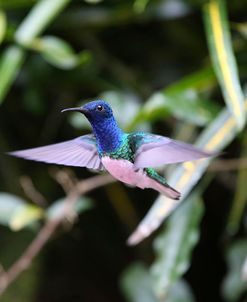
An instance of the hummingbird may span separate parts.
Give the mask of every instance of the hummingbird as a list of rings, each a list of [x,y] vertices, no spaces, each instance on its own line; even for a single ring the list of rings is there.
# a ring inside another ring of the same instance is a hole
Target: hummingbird
[[[81,136],[74,139],[63,142],[45,146],[29,149],[11,152],[8,154],[25,159],[69,166],[85,167],[91,169],[99,171],[108,171],[115,178],[120,181],[129,185],[138,187],[142,189],[151,188],[172,199],[178,200],[181,195],[178,191],[170,186],[164,177],[157,173],[154,168],[162,165],[179,163],[214,156],[214,154],[198,149],[192,145],[163,136],[144,132],[137,132],[125,133],[118,125],[114,117],[113,112],[109,104],[102,100],[96,100],[87,103],[80,107],[63,109],[61,112],[78,112],[83,114],[88,120],[92,127],[93,133]]]

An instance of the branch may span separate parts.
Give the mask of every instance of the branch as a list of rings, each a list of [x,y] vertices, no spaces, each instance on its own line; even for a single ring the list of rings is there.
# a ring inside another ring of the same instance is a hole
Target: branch
[[[40,230],[37,235],[24,252],[20,257],[7,271],[3,271],[0,275],[0,297],[8,287],[24,270],[28,269],[31,264],[33,260],[49,240],[55,232],[58,227],[63,221],[73,210],[76,202],[79,196],[99,187],[113,182],[114,180],[110,175],[106,174],[92,177],[86,180],[80,181],[74,186],[68,194],[65,200],[65,205],[63,210],[60,215],[56,219],[48,220]]]
[[[62,187],[65,193],[68,194],[71,190],[78,182],[78,180],[72,170],[68,168],[61,169],[55,168],[53,168],[50,172],[51,177],[55,180],[56,180],[58,184]]]
[[[213,172],[223,171],[227,171],[243,169],[247,169],[247,158],[245,157],[241,158],[237,158],[222,160],[217,160],[213,161],[211,165],[208,167],[208,171]]]
[[[36,190],[32,181],[30,177],[23,175],[20,179],[20,183],[23,190],[27,197],[29,197],[33,202],[42,207],[43,207],[48,204],[45,198],[40,192]]]

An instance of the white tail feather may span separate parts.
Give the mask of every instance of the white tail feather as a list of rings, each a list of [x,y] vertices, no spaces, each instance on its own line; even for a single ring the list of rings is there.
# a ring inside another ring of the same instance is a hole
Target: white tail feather
[[[167,184],[165,185],[161,184],[155,180],[154,179],[152,188],[156,190],[167,197],[172,199],[179,200],[181,196],[181,193],[177,191],[171,187]]]

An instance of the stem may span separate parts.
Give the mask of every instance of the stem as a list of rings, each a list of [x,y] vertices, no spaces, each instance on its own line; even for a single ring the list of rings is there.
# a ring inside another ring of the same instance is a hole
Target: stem
[[[8,287],[24,270],[28,269],[34,259],[50,239],[55,232],[58,227],[69,214],[73,211],[75,203],[79,196],[99,187],[113,182],[114,180],[111,176],[107,174],[108,175],[101,175],[92,177],[84,181],[79,182],[72,188],[70,192],[67,196],[65,200],[65,205],[64,209],[61,213],[56,219],[48,220],[40,230],[36,237],[33,240],[20,257],[6,272],[3,271],[0,275],[0,297]]]

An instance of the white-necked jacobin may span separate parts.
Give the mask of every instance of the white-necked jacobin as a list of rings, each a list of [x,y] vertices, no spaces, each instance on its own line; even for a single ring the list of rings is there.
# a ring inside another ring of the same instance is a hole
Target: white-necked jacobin
[[[127,184],[141,188],[151,188],[172,199],[179,199],[181,194],[177,191],[168,185],[165,178],[157,173],[153,168],[161,165],[195,160],[215,155],[199,149],[191,145],[162,136],[143,132],[124,133],[119,127],[113,115],[113,112],[109,104],[102,100],[96,100],[77,108],[69,108],[61,111],[76,111],[84,114],[92,126],[93,134],[85,135],[71,140],[56,144],[30,149],[11,152],[9,154],[31,160],[73,166],[85,167],[97,170],[106,170],[115,178]]]

